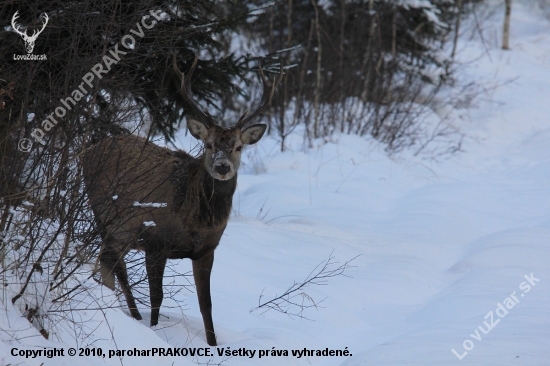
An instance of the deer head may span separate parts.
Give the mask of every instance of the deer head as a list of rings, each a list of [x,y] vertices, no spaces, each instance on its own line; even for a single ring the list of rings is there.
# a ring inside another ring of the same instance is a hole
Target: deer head
[[[11,21],[12,29],[21,36],[25,43],[26,53],[32,53],[34,48],[35,42],[38,36],[45,28],[49,20],[48,15],[44,12],[44,21],[41,30],[34,30],[31,36],[27,35],[27,29],[23,33],[15,22],[18,17],[18,11],[16,11]]]
[[[270,102],[277,84],[281,81],[284,74],[282,63],[279,76],[270,84],[259,65],[259,71],[263,84],[263,93],[259,105],[254,112],[248,115],[248,111],[239,119],[235,126],[224,128],[216,125],[213,118],[208,112],[201,109],[192,97],[191,88],[191,78],[199,57],[195,57],[194,61],[188,74],[184,75],[179,69],[176,62],[175,54],[173,60],[173,67],[181,79],[181,92],[188,105],[193,109],[197,118],[187,117],[187,124],[191,135],[203,142],[206,150],[205,157],[205,168],[213,178],[220,180],[228,180],[234,177],[239,167],[241,159],[241,152],[244,145],[254,144],[260,140],[267,128],[266,124],[255,124],[247,127],[245,126],[266,109]]]

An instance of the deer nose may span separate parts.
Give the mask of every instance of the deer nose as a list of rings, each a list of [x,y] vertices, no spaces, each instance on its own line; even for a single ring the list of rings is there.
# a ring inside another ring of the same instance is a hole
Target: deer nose
[[[215,166],[215,170],[218,174],[222,175],[226,175],[230,170],[230,166],[229,165],[225,163],[222,163]]]

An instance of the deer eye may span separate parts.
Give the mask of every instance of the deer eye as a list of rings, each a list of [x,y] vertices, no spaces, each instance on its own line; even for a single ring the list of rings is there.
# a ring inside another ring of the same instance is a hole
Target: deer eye
[[[205,145],[206,149],[211,150],[212,149],[212,145],[210,143],[206,143]]]
[[[236,149],[237,153],[238,152],[242,150],[242,146],[238,146]]]

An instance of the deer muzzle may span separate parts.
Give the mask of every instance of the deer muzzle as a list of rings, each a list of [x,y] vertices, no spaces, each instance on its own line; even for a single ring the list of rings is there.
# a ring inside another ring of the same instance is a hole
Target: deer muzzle
[[[218,174],[222,175],[226,175],[231,169],[231,166],[228,164],[224,162],[218,163],[220,164],[215,165],[215,170]]]

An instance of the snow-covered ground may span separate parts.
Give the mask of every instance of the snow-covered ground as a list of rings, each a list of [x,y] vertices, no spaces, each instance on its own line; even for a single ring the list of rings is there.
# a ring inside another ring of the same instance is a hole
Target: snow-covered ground
[[[219,357],[214,347],[211,351],[216,357],[68,357],[27,359],[9,355],[13,346],[22,349],[75,346],[67,331],[65,344],[43,339],[8,301],[0,315],[0,365],[178,365],[196,363],[234,365],[550,365],[550,130],[550,24],[534,1],[514,2],[511,33],[511,51],[501,51],[492,37],[501,32],[501,15],[485,24],[485,40],[462,38],[458,58],[463,62],[475,60],[461,71],[460,80],[474,80],[487,90],[471,109],[456,112],[463,120],[455,122],[468,136],[463,145],[464,152],[438,163],[404,155],[390,159],[379,145],[356,136],[336,136],[333,143],[305,150],[301,138],[291,137],[288,151],[280,153],[277,141],[268,137],[246,151],[234,200],[234,213],[216,253],[212,279],[213,314],[220,350],[256,350],[255,357]],[[93,345],[104,350],[161,347],[207,347],[195,293],[179,293],[188,306],[183,312],[170,309],[171,300],[164,301],[159,327],[149,329],[148,309],[141,310],[145,320],[138,322],[117,309],[108,309],[89,316],[106,320],[92,333]],[[328,279],[328,285],[306,287],[302,299],[324,300],[318,309],[306,309],[303,314],[308,319],[292,318],[274,311],[253,311],[262,292],[266,300],[307,277],[317,264],[327,259],[331,253],[340,264],[359,255],[343,275]],[[350,356],[292,356],[291,350],[349,350]],[[180,132],[177,145],[188,150],[196,143]],[[177,264],[181,273],[191,270],[189,259]],[[273,350],[288,350],[289,356],[271,356]],[[270,351],[260,359],[259,350]],[[105,289],[103,296],[114,296]]]

